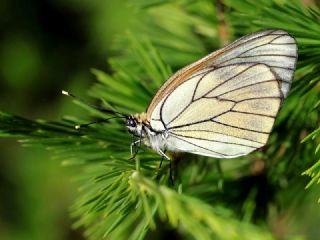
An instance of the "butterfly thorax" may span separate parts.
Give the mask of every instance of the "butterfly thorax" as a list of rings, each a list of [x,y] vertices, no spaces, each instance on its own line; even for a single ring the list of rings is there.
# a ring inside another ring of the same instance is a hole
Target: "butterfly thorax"
[[[143,144],[157,151],[166,149],[165,143],[166,143],[167,134],[166,131],[156,131],[152,128],[145,112],[142,113],[136,114],[135,114],[128,117],[126,122],[125,124],[127,127],[130,133],[131,133],[135,136],[140,138]]]
[[[142,113],[138,113],[133,115],[132,117],[138,122],[136,123],[140,123],[143,124],[141,123],[149,124],[149,121],[147,117],[147,113],[143,112]]]

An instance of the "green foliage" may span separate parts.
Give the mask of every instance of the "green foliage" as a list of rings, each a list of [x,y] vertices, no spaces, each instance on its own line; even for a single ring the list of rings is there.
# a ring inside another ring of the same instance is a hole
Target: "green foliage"
[[[279,4],[274,1],[236,1],[228,0],[225,15],[228,23],[236,36],[262,28],[283,28],[296,37],[299,45],[299,63],[292,91],[283,106],[268,144],[263,150],[235,160],[219,160],[196,156],[184,155],[172,156],[175,184],[171,185],[169,179],[169,163],[165,161],[160,169],[160,157],[145,147],[138,155],[136,161],[130,161],[129,147],[132,141],[121,120],[112,120],[107,124],[75,130],[73,126],[86,121],[67,117],[60,122],[32,121],[5,113],[0,114],[0,137],[17,137],[25,145],[41,145],[46,147],[66,165],[80,165],[81,169],[77,177],[80,185],[79,196],[72,209],[72,215],[75,220],[74,227],[84,227],[86,236],[92,239],[141,239],[150,237],[152,234],[174,229],[188,239],[273,239],[268,222],[271,208],[283,211],[304,201],[305,195],[303,188],[308,182],[299,175],[306,169],[305,173],[313,178],[311,183],[320,181],[320,169],[319,162],[309,168],[315,162],[314,146],[319,136],[319,129],[314,132],[319,122],[319,90],[317,86],[320,74],[319,10],[310,9],[290,1]],[[98,100],[107,107],[113,107],[118,111],[128,114],[144,111],[159,86],[176,70],[208,53],[221,44],[217,32],[219,21],[215,17],[217,11],[211,1],[172,1],[135,1],[131,2],[130,9],[134,12],[133,21],[126,35],[118,38],[115,43],[115,51],[119,54],[108,61],[114,74],[108,74],[100,70],[91,69],[98,81],[89,91],[89,95]],[[106,117],[106,115],[77,102],[82,107],[86,108],[93,118]],[[315,154],[319,154],[319,142]]]
[[[302,173],[305,175],[307,175],[311,177],[312,179],[307,186],[307,188],[311,186],[314,183],[320,183],[320,160],[318,160],[318,162],[314,164],[314,165],[304,172]],[[309,140],[316,141],[318,139],[316,148],[314,153],[319,155],[320,149],[320,143],[319,139],[320,135],[320,128],[319,128],[313,132],[306,137],[303,141],[304,142],[308,141]],[[320,202],[320,199],[319,200]]]
[[[230,22],[237,35],[263,28],[279,28],[284,29],[291,33],[296,39],[299,47],[299,54],[298,67],[295,76],[293,87],[290,95],[283,106],[284,110],[280,112],[277,123],[282,123],[281,128],[285,123],[286,141],[292,143],[286,147],[282,148],[281,160],[280,164],[285,166],[289,171],[295,168],[291,165],[300,162],[300,167],[306,169],[313,163],[312,158],[308,161],[314,148],[310,146],[299,146],[298,141],[306,142],[311,139],[318,144],[314,153],[319,156],[319,129],[316,130],[307,137],[303,138],[307,133],[312,132],[319,124],[319,89],[318,85],[320,80],[320,25],[319,21],[320,17],[320,12],[317,7],[309,8],[304,6],[298,1],[261,1],[258,6],[254,1],[247,0],[239,2],[239,1],[228,0],[226,2],[232,11],[230,15]],[[319,181],[319,164],[317,163],[303,174],[308,175],[313,178],[308,186],[313,183]],[[272,138],[276,142],[282,142],[282,139]],[[297,176],[299,169],[298,167],[293,174]],[[256,9],[253,11],[247,11],[247,9]],[[284,160],[284,155],[287,160],[287,164]],[[275,152],[270,153],[275,156]],[[260,18],[255,17],[259,14]],[[303,152],[304,151],[309,151],[309,153]],[[241,18],[241,22],[237,20]]]

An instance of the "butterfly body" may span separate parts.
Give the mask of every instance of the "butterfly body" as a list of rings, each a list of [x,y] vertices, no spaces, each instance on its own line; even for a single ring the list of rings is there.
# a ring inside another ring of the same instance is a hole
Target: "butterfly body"
[[[131,133],[135,136],[140,138],[139,139],[136,143],[142,143],[147,146],[153,149],[161,155],[164,155],[165,150],[176,151],[176,149],[168,148],[167,141],[168,133],[166,130],[158,131],[152,128],[148,119],[146,113],[139,113],[141,114],[136,114],[128,117],[126,122],[125,124],[127,127],[130,133]]]
[[[289,92],[297,57],[297,46],[293,37],[283,30],[264,30],[243,37],[215,52],[180,70],[164,83],[151,102],[146,112],[128,117],[126,124],[130,132],[139,137],[139,143],[143,143],[163,155],[165,150],[176,152],[180,151],[218,158],[232,158],[245,155],[265,145],[267,141],[282,102]]]
[[[191,151],[190,149],[184,150],[182,142],[177,141],[174,133],[167,130],[156,130],[151,127],[148,122],[138,122],[136,118],[132,117],[136,123],[130,126],[127,123],[126,125],[130,133],[139,138],[134,144],[142,143],[146,146],[151,148],[155,151],[160,155],[164,157],[169,158],[165,154],[166,151],[177,152],[188,152],[200,154],[196,151]],[[232,146],[229,146],[229,149],[225,147],[220,151],[229,152],[232,150]],[[245,153],[234,156],[232,158],[248,154],[246,151]],[[213,157],[217,157],[219,156],[213,155],[207,155]],[[228,158],[226,155],[224,158]]]

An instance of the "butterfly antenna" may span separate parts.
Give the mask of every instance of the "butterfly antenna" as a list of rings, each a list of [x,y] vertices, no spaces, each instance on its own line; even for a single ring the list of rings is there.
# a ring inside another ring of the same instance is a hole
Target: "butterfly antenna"
[[[104,118],[106,119],[101,119],[87,123],[78,125],[75,126],[75,129],[81,129],[79,128],[87,127],[91,125],[104,122],[108,122],[108,120],[118,118],[128,118],[125,116],[114,116],[116,117]]]
[[[62,90],[62,94],[73,98],[74,99],[92,108],[100,111],[104,113],[108,113],[116,115],[118,115],[118,118],[124,118],[128,117],[128,116],[113,110],[107,109],[106,108],[94,105],[76,96],[71,93],[68,92],[64,90]]]

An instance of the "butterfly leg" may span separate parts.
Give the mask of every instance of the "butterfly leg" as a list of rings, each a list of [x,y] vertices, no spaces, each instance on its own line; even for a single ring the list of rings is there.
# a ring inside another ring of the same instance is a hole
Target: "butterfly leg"
[[[170,167],[169,165],[170,171],[169,169],[170,172],[169,173],[171,184],[174,186],[173,172],[172,169],[172,162],[170,159]]]
[[[132,158],[131,156],[130,160],[134,160],[139,151],[140,145],[141,147],[143,132],[145,131],[143,126],[142,129],[139,139],[140,140],[134,141],[133,142],[131,145],[131,154]],[[133,151],[133,147],[136,147],[137,144],[138,146],[139,147],[135,148],[134,154]]]
[[[159,166],[158,168],[161,169],[162,164],[164,157],[162,155]]]
[[[161,160],[158,168],[161,169],[164,158],[165,158],[164,155],[166,156],[165,152],[166,154],[166,149],[165,149],[162,151],[163,155],[160,153],[159,153],[161,156]]]
[[[141,144],[141,139],[138,140],[133,142],[132,142],[130,147],[131,157],[129,160],[134,160],[136,156],[139,151],[139,148]],[[137,146],[138,144],[138,148]]]
[[[164,152],[160,149],[158,149],[158,151],[159,155],[160,155],[170,161],[170,158],[164,153],[166,152]]]
[[[168,160],[169,160],[170,164],[169,166],[170,170],[170,181],[173,186],[174,184],[173,176],[172,167],[172,162],[170,158],[164,153],[166,152],[164,152],[160,149],[158,149],[158,153],[162,156],[161,162],[159,168],[160,168],[164,157],[165,158]]]

